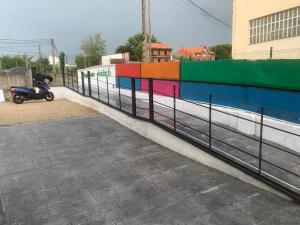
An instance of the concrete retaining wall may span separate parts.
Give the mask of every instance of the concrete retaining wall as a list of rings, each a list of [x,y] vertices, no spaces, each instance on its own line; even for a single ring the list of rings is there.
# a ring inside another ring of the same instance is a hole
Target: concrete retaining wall
[[[8,97],[9,95],[9,91],[8,89],[12,86],[19,86],[32,87],[32,73],[30,69],[29,69],[27,73],[19,74],[14,74],[0,73],[0,89],[4,90],[5,97]]]
[[[290,199],[289,197],[279,192],[265,184],[246,174],[232,166],[231,166],[216,158],[211,155],[204,152],[194,146],[148,122],[146,122],[134,119],[121,112],[117,111],[112,108],[87,97],[84,97],[66,88],[62,87],[57,87],[52,89],[57,99],[64,98],[91,108],[101,113],[106,115],[137,133],[165,147],[189,158],[199,162],[203,164],[221,171],[225,173],[238,178],[246,182],[271,192],[286,199]]]

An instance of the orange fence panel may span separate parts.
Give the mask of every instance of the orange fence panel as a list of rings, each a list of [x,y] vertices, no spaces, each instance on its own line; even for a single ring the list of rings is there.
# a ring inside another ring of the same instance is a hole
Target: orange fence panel
[[[179,80],[180,78],[180,63],[178,62],[163,62],[161,63],[142,63],[141,66],[141,78],[151,78],[155,79],[172,80]]]

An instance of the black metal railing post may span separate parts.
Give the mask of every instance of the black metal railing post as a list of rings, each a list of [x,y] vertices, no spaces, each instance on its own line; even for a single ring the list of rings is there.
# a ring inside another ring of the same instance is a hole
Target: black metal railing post
[[[84,74],[85,73],[81,72],[81,76],[82,86],[82,93],[85,97],[85,85],[84,78]],[[68,78],[68,87],[69,85],[69,76]]]
[[[89,97],[92,97],[91,81],[90,71],[87,72],[88,76],[88,89]]]
[[[63,84],[63,86],[65,86],[65,70],[63,68],[62,72]]]
[[[153,79],[150,78],[148,81],[149,88],[148,86],[149,92],[149,117],[150,121],[154,121],[154,108],[153,93]]]
[[[74,77],[72,73],[72,88],[74,91]]]
[[[106,86],[107,90],[107,103],[110,104],[109,90],[109,85],[108,76],[106,76],[106,84],[107,88]]]
[[[209,98],[209,148],[211,151],[212,147],[212,96],[210,93]]]
[[[261,107],[260,114],[260,132],[259,147],[259,174],[261,174],[262,164],[262,150],[263,144],[262,146],[263,142],[263,128],[264,124],[263,126],[264,120],[264,109],[265,108]]]
[[[96,74],[97,78],[97,90],[98,100],[100,100],[100,95],[99,82],[99,76],[97,75]]]
[[[136,117],[136,91],[135,78],[131,78],[131,84],[132,100],[132,116],[135,117]]]
[[[116,78],[119,80],[117,81],[118,83],[119,88],[118,92],[119,96],[119,105],[120,111],[122,109],[121,96],[121,90],[120,77]]]
[[[67,73],[67,82],[69,88],[69,75]]]
[[[174,125],[173,123],[174,131],[175,133],[176,131],[176,86],[173,86],[173,117],[174,115],[173,119]]]

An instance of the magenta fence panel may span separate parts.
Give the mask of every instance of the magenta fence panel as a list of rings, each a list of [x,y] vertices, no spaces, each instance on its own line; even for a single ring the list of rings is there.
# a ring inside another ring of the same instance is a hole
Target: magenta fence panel
[[[178,98],[179,98],[180,94],[180,83],[177,81],[171,81],[157,80],[153,80],[153,90],[154,94],[161,95],[173,96],[174,89],[173,91],[174,85],[175,87],[175,97]],[[141,90],[144,92],[148,92],[148,80],[141,79]]]

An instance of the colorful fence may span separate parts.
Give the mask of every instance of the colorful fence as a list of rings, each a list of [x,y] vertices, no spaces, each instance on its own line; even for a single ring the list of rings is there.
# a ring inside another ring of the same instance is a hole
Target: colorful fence
[[[208,95],[213,94],[216,103],[220,105],[257,112],[260,107],[264,107],[271,113],[275,114],[276,117],[281,118],[280,113],[275,112],[276,110],[298,114],[287,120],[299,122],[300,106],[300,60],[276,60],[254,61],[238,60],[234,61],[228,60],[226,61],[179,62],[161,63],[147,63],[119,64],[115,66],[115,71],[116,77],[114,77],[114,68],[110,68],[111,78],[111,84],[115,83],[118,88],[131,89],[131,83],[130,78],[136,78],[136,90],[141,90],[146,93],[148,89],[148,78],[153,78],[153,83],[154,93],[164,95],[173,96],[174,92],[173,88],[175,85],[176,91],[176,97],[196,101],[208,102]],[[106,68],[100,67],[92,68],[98,73]],[[100,80],[105,79],[102,76]],[[274,112],[270,111],[276,109]]]

